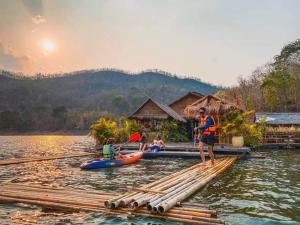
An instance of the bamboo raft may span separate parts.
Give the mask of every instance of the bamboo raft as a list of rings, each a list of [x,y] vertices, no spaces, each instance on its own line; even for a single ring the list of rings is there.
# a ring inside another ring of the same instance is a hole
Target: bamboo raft
[[[142,191],[138,190],[134,192],[124,194],[113,199],[105,201],[105,208],[115,209],[119,207],[127,207],[135,210],[142,206],[147,206],[148,211],[151,213],[156,213],[163,214],[176,205],[177,203],[182,201],[189,197],[215,177],[229,167],[236,159],[236,157],[223,157],[225,158],[216,159],[214,167],[209,163],[200,163],[162,178],[162,179],[155,181],[142,187]]]
[[[115,193],[110,193],[98,191],[88,191],[60,188],[54,188],[32,185],[26,185],[11,183],[0,183],[0,203],[13,203],[22,202],[22,203],[39,205],[43,207],[73,211],[86,211],[99,212],[108,215],[118,216],[125,215],[129,217],[144,217],[155,218],[191,224],[225,224],[222,219],[216,218],[217,212],[213,210],[209,210],[207,205],[192,203],[184,203],[183,201],[190,196],[231,165],[236,159],[236,157],[226,157],[215,160],[215,166],[211,166],[209,162],[197,164],[138,188],[134,187],[129,187],[130,191],[117,197]]]
[[[83,157],[88,156],[95,155],[95,153],[80,153],[78,154],[67,155],[51,156],[46,157],[32,158],[20,158],[12,159],[0,160],[0,166],[8,165],[13,164],[27,163],[30,162],[43,161],[59,159],[70,158],[79,157]]]

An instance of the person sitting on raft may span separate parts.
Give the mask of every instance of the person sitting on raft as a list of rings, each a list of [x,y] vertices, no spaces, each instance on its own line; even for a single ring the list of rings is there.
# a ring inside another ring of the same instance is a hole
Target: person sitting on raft
[[[140,141],[139,150],[144,152],[147,147],[147,136],[145,131],[143,131],[139,141]]]
[[[114,145],[115,141],[115,139],[114,138],[110,138],[106,141],[108,142],[104,145],[103,146],[103,155],[104,159],[111,160],[116,159],[120,159],[122,158],[122,154],[120,152],[120,147]]]
[[[165,147],[165,145],[162,139],[161,140],[161,135],[159,134],[158,133],[155,139],[154,139],[152,144],[148,147],[148,151],[158,152],[159,151],[163,148]]]

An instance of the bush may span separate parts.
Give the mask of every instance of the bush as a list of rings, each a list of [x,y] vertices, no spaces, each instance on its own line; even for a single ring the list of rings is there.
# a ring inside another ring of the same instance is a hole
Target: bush
[[[119,136],[118,133],[118,128],[116,122],[112,119],[105,119],[104,117],[100,117],[99,120],[92,124],[90,128],[90,134],[93,138],[97,140],[99,144],[105,144],[108,139],[114,137],[112,138],[116,138]]]
[[[90,128],[90,134],[98,143],[102,145],[106,143],[106,142],[109,138],[113,138],[118,142],[125,142],[129,140],[130,133],[131,134],[135,132],[139,132],[142,130],[142,126],[137,122],[133,120],[128,120],[124,117],[119,118],[118,122],[117,122],[113,119],[107,119],[103,117],[101,117],[95,122],[94,122]]]
[[[226,116],[226,125],[222,127],[222,129],[225,133],[225,134],[233,136],[243,136],[244,138],[245,145],[253,147],[256,147],[260,145],[263,141],[263,136],[265,127],[265,123],[264,122],[255,124],[251,124],[247,119],[248,116],[254,112],[252,111],[247,111],[243,113],[241,113],[237,111],[231,111],[233,112],[229,112]]]
[[[162,134],[162,138],[166,141],[179,142],[185,142],[189,140],[185,133],[183,129],[181,129],[175,121],[169,121],[167,120],[163,122],[162,131],[161,129]]]

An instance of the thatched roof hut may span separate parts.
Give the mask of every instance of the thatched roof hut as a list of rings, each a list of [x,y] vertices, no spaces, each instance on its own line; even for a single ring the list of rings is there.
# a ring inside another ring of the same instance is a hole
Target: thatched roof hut
[[[184,110],[186,107],[186,106],[190,105],[196,101],[204,97],[204,95],[200,93],[196,92],[188,92],[188,93],[176,100],[170,104],[169,103],[169,107],[173,109],[176,112],[183,117],[186,117],[185,113],[184,115]]]
[[[242,111],[239,107],[232,103],[227,102],[215,96],[211,95],[208,95],[196,101],[184,109],[184,113],[185,113],[187,117],[193,117],[198,116],[198,113],[201,107],[205,107],[207,109],[214,119],[216,123],[218,129],[217,130],[217,134],[219,142],[219,144],[225,141],[226,140],[226,136],[225,134],[223,138],[222,135],[222,131],[219,129],[221,124],[222,116],[223,115],[232,110],[237,110]]]
[[[192,117],[198,114],[198,112],[201,107],[205,107],[209,111],[211,115],[216,115],[218,116],[226,113],[232,110],[241,110],[240,108],[232,103],[226,102],[223,100],[219,98],[212,95],[208,95],[187,106],[184,110],[184,114],[187,116]]]
[[[129,118],[133,119],[144,120],[154,120],[152,119],[159,120],[163,120],[171,118],[172,119],[182,122],[186,122],[186,120],[172,109],[168,106],[157,102],[152,99],[149,98],[146,102],[139,107]]]

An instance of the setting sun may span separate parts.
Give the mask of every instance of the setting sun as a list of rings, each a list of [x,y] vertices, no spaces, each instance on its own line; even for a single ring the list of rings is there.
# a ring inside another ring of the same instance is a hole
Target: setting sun
[[[45,55],[46,55],[53,52],[55,49],[55,45],[53,41],[48,39],[47,39],[43,41],[42,44],[42,48]]]

